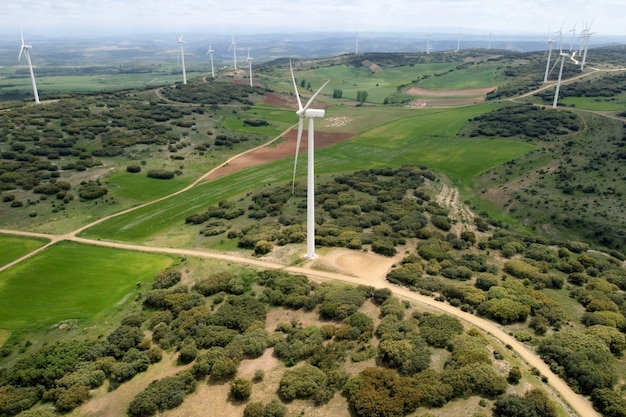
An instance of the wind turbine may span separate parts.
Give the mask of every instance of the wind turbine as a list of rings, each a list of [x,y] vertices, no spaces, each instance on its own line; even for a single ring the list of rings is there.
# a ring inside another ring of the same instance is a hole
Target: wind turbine
[[[460,31],[458,35],[457,47],[455,52],[459,52],[460,50],[461,35]]]
[[[427,35],[426,46],[426,54],[429,54],[430,52],[430,33],[429,31]]]
[[[211,43],[206,54],[210,56],[211,68],[211,74],[214,79],[215,76],[214,72],[214,68],[213,57],[214,51],[211,46]]]
[[[555,94],[552,107],[555,108],[557,107],[558,98],[559,94],[562,76],[563,69],[564,65],[565,57],[571,57],[566,53],[561,52],[559,55],[560,55],[561,59],[561,63],[557,82],[555,92]]]
[[[252,67],[252,62],[253,58],[250,57],[250,50],[248,47],[248,53],[247,60],[249,69],[249,73],[250,87],[253,87]]]
[[[24,41],[23,32],[21,34],[21,47],[20,52],[18,58],[18,63],[21,59],[22,54],[24,54],[27,60],[29,67],[32,84],[35,102],[36,104],[40,103],[39,97],[38,93],[35,79],[31,60],[30,56],[30,52],[29,52],[32,47],[31,45],[26,45]]]
[[[553,40],[551,36],[551,34],[549,31],[548,48],[548,55],[545,73],[543,82],[546,83],[548,80],[549,68],[551,60],[552,46]]]
[[[596,33],[590,33],[591,26],[587,27],[581,32],[581,36],[583,39],[581,47],[583,54],[581,65],[581,72],[582,70],[583,72],[586,61],[589,43],[589,39],[592,35]]]
[[[303,108],[298,91],[292,65],[290,60],[290,67],[292,79],[296,97],[298,102],[298,111],[295,113],[299,116],[298,133],[296,147],[292,185],[292,194],[295,190],[295,176],[296,172],[298,155],[303,129],[304,119],[308,119],[308,139],[307,186],[307,251],[303,259],[312,260],[316,258],[315,249],[315,226],[314,195],[314,118],[323,118],[325,114],[325,110],[321,109],[310,109],[309,107],[317,96],[330,81],[326,81],[307,102]]]
[[[355,39],[355,55],[358,55],[358,34],[359,36],[358,32],[356,32]]]
[[[183,84],[187,85],[186,73],[184,57],[184,46],[183,35],[179,35],[181,36],[177,36],[177,39],[179,47],[179,51],[181,60],[182,68],[183,80]]]
[[[232,48],[233,54],[233,59],[234,67],[235,71],[237,68],[236,49],[236,43],[233,36],[232,38],[231,45],[230,45],[228,50],[230,51]]]
[[[573,50],[573,46],[574,40],[576,33],[576,22],[573,27],[568,33],[571,32],[572,34],[571,38],[569,51],[571,52]]]

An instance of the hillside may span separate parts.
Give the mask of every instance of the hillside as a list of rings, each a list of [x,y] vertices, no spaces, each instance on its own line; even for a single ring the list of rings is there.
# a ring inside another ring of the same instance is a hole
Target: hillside
[[[256,87],[246,87],[245,73],[226,71],[215,80],[202,78],[164,88],[71,95],[36,106],[6,101],[0,114],[0,224],[0,261],[6,265],[30,252],[35,255],[0,271],[0,296],[15,303],[0,316],[0,415],[53,415],[63,411],[78,416],[196,415],[203,409],[219,409],[232,416],[281,415],[497,416],[591,414],[589,401],[605,416],[620,416],[624,409],[623,352],[626,346],[624,177],[621,155],[625,134],[619,57],[609,52],[597,55],[596,70],[563,88],[566,106],[548,110],[549,90],[527,97],[515,97],[540,87],[541,54],[472,51],[461,54],[369,54],[358,59],[348,56],[296,63],[297,83],[312,92],[326,78],[334,79],[320,101],[328,116],[317,124],[316,243],[320,259],[306,262],[299,257],[304,245],[305,191],[301,172],[292,191],[293,160],[283,146],[295,147],[293,99],[285,61],[268,65],[257,72]],[[58,284],[64,303],[49,302],[43,289],[49,281]],[[107,245],[107,256],[128,268],[97,267]],[[92,282],[96,303],[84,303],[89,290],[71,281]],[[111,300],[114,278],[123,277],[126,286]],[[24,326],[20,310],[41,320]],[[37,298],[27,295],[37,287]]]

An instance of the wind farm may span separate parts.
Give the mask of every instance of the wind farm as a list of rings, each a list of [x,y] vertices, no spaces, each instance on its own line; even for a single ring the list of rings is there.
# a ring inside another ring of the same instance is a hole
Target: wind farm
[[[17,34],[0,69],[0,402],[0,414],[98,416],[200,415],[214,409],[226,417],[262,415],[383,415],[393,409],[398,416],[515,416],[520,408],[545,417],[610,415],[624,403],[624,292],[626,288],[624,125],[626,118],[626,59],[621,45],[599,45],[588,24],[568,49],[564,24],[558,32],[538,35],[531,47],[503,38],[494,30],[475,36],[456,29],[445,35],[428,30],[408,37],[371,35],[361,28],[319,39],[310,34],[273,37],[192,32],[176,34],[177,59],[171,32],[145,45],[126,41],[59,53],[42,38],[27,36],[37,48],[36,69],[43,100],[33,106],[30,81],[37,97],[29,46],[21,36],[21,50],[30,68],[15,63]]]

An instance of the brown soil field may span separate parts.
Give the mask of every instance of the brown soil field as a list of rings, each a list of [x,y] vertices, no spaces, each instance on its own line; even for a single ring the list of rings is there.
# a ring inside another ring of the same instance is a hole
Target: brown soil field
[[[495,87],[472,89],[444,90],[435,90],[427,89],[416,87],[412,87],[405,92],[410,95],[430,97],[475,97],[484,95],[494,90]]]
[[[295,151],[297,139],[297,129],[292,129],[282,136],[284,141],[272,146],[260,147],[250,152],[241,155],[208,174],[205,178],[207,180],[230,174],[252,166],[256,166],[281,159],[290,156],[295,156]],[[341,133],[315,132],[315,150],[320,149],[351,138],[353,134]],[[299,153],[303,154],[307,152],[307,137],[308,131],[304,130],[302,136]]]

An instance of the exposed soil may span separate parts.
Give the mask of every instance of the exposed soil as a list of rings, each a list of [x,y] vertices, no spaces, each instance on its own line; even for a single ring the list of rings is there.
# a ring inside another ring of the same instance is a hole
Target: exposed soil
[[[249,167],[256,166],[281,159],[286,157],[295,155],[295,151],[297,139],[297,129],[291,129],[281,137],[285,140],[271,147],[267,146],[257,148],[251,152],[238,156],[217,169],[214,170],[204,178],[208,180],[233,173]],[[351,138],[355,135],[345,133],[319,132],[315,132],[315,150],[320,149]],[[302,135],[303,137],[300,144],[299,153],[303,154],[307,152],[307,137],[308,131],[304,130]]]
[[[430,97],[475,97],[484,95],[494,90],[495,87],[472,89],[443,90],[435,90],[427,89],[416,87],[412,87],[405,92],[410,95]]]

